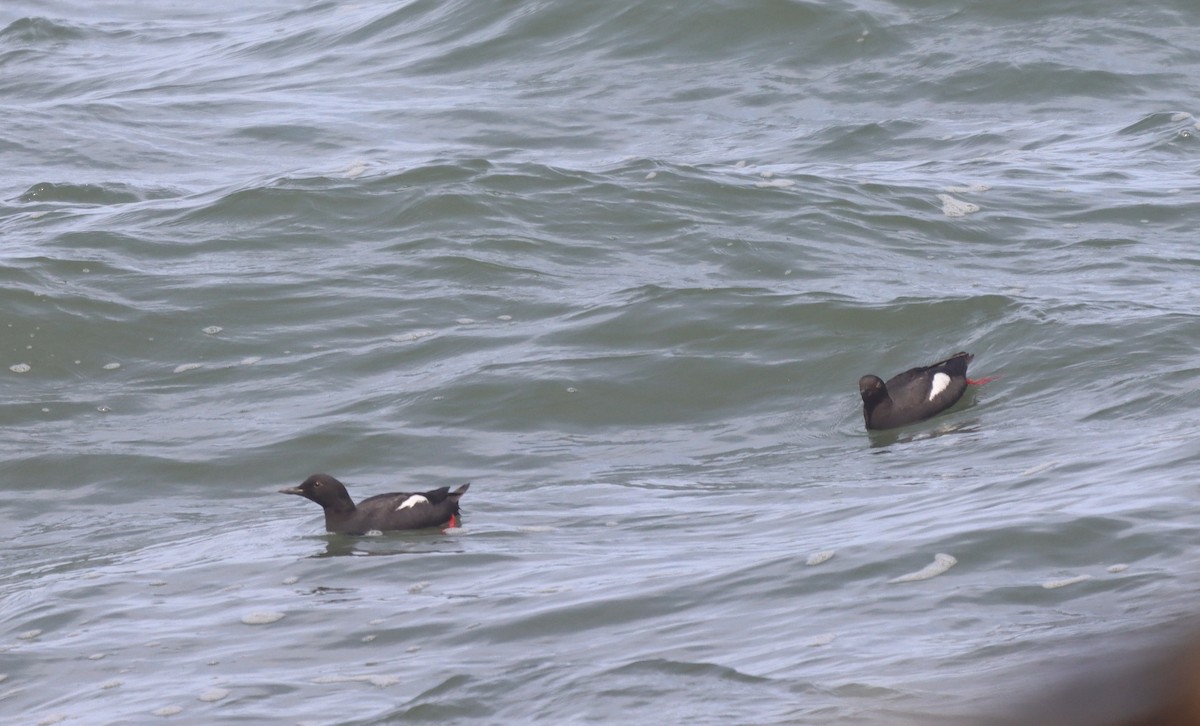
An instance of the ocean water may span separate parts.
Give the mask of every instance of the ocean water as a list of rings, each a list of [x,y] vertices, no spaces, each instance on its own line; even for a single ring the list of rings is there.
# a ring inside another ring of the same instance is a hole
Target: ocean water
[[[0,7],[0,640],[0,718],[5,723],[955,723],[1005,715],[1091,663],[1129,660],[1196,613],[1200,454],[1200,121],[1200,5],[1185,3],[872,0],[709,2],[258,2],[158,3],[7,0]],[[339,476],[356,496],[470,483],[461,529],[354,537],[325,535],[317,507],[276,491],[320,470]],[[941,418],[879,435],[864,432],[856,379],[931,362],[961,349],[975,353],[972,375],[999,375]],[[1055,723],[1105,723],[1143,707],[1134,696],[1125,702],[1077,701]]]

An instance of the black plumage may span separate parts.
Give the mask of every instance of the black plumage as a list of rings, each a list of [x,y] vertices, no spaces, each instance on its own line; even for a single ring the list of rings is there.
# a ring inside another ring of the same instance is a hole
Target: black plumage
[[[968,384],[967,367],[974,357],[971,353],[959,352],[945,360],[923,367],[912,368],[893,377],[885,383],[875,375],[864,375],[859,382],[866,428],[870,430],[893,428],[929,418],[949,408],[961,398]]]
[[[313,474],[298,487],[281,489],[281,493],[299,495],[317,503],[324,508],[326,530],[333,533],[352,534],[364,534],[370,531],[404,530],[458,525],[459,500],[469,487],[469,482],[452,491],[447,486],[425,492],[380,494],[367,498],[356,505],[341,482],[327,474]]]

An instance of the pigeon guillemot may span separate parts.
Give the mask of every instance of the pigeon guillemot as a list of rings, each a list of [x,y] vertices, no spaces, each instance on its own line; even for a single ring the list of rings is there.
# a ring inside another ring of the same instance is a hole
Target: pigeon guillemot
[[[364,534],[370,531],[417,529],[437,526],[452,527],[459,525],[459,500],[469,487],[469,482],[451,492],[447,487],[419,493],[388,493],[370,497],[355,505],[343,484],[328,474],[313,474],[298,487],[281,489],[280,493],[299,495],[316,502],[324,508],[326,530],[331,533],[352,534]]]
[[[993,379],[971,380],[967,378],[967,367],[974,357],[971,353],[959,352],[947,359],[928,366],[910,369],[891,378],[885,383],[876,375],[865,375],[859,381],[865,424],[868,430],[893,428],[929,418],[949,408],[961,398],[968,384],[983,384]]]

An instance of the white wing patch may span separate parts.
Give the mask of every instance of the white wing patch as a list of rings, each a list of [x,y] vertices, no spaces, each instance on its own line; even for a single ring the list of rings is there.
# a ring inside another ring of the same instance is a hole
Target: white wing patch
[[[938,372],[933,376],[928,400],[933,401],[935,397],[945,390],[949,385],[951,381],[951,377],[947,374],[943,372]]]
[[[404,509],[413,507],[418,504],[429,504],[428,500],[425,496],[418,494],[414,494],[409,497],[397,507],[396,512]]]

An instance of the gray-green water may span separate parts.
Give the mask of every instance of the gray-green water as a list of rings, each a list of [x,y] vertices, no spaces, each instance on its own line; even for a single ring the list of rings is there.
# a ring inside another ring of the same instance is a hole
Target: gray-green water
[[[5,723],[521,723],[881,723],[986,713],[1056,677],[1057,666],[1129,632],[1150,632],[1195,611],[1200,360],[1197,97],[1200,92],[1196,4],[929,2],[286,2],[178,4],[8,0],[0,9],[0,534],[0,713]],[[338,475],[356,496],[471,482],[461,531],[349,538],[324,535],[317,507],[275,492],[318,470]],[[892,434],[866,435],[855,384],[862,373],[891,374],[962,349],[976,353],[973,374],[1000,376],[946,416]],[[958,563],[933,579],[893,583],[941,554]]]

